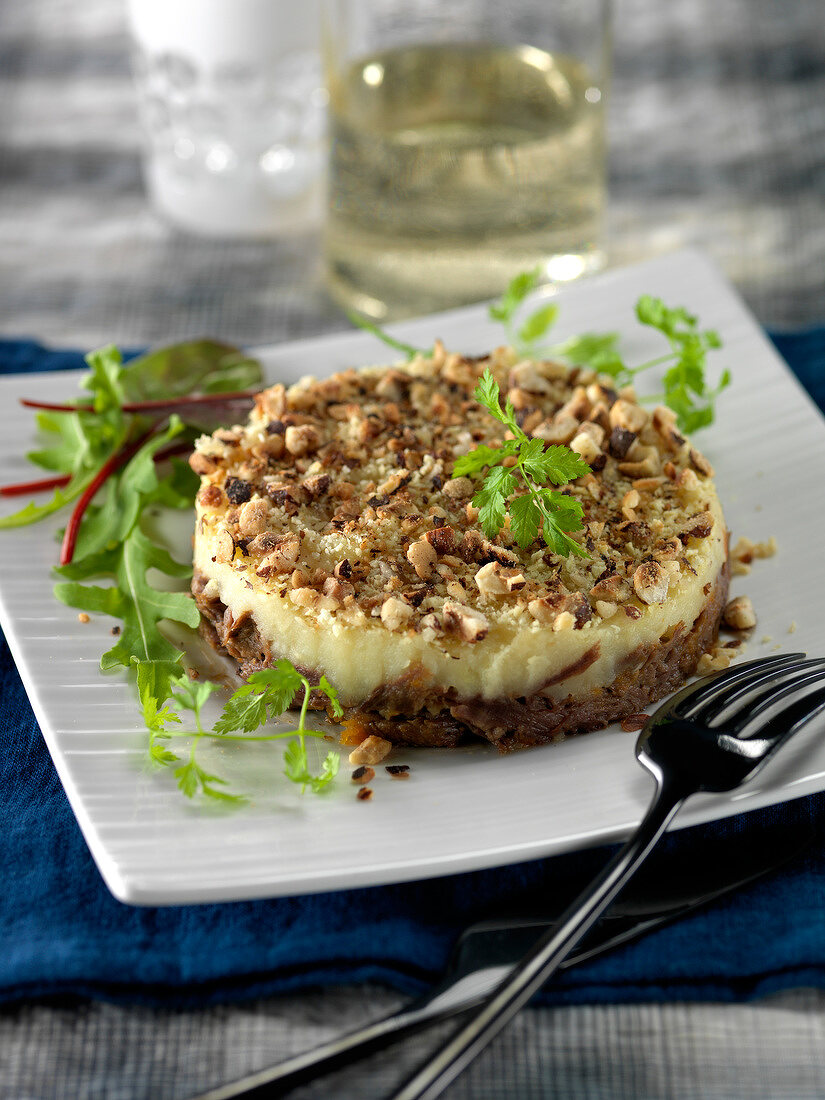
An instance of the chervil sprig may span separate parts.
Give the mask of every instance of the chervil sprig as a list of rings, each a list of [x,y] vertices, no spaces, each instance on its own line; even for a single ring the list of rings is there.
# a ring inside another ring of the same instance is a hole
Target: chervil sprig
[[[619,351],[617,333],[585,333],[556,344],[541,344],[556,318],[558,309],[553,303],[541,305],[516,328],[516,316],[528,296],[542,280],[539,268],[519,275],[511,282],[500,300],[489,307],[489,316],[504,325],[509,342],[521,356],[563,358],[574,365],[587,367],[612,377],[618,386],[631,385],[638,374],[657,366],[666,368],[663,375],[663,392],[654,399],[664,401],[677,415],[677,422],[682,431],[691,433],[713,422],[715,398],[730,384],[730,371],[723,371],[715,387],[706,380],[706,353],[722,346],[719,336],[715,330],[700,331],[697,318],[683,307],[667,307],[659,297],[644,295],[637,300],[635,311],[638,322],[661,332],[670,344],[669,352],[633,367],[628,365]]]
[[[595,353],[589,356],[588,365],[598,372],[611,376],[619,387],[632,384],[637,375],[654,367],[663,367],[663,392],[648,400],[663,400],[677,415],[677,422],[682,432],[691,433],[714,422],[714,400],[731,383],[730,371],[724,370],[715,386],[710,385],[706,377],[706,352],[722,347],[720,337],[715,330],[700,331],[697,318],[683,307],[667,307],[659,297],[644,294],[636,303],[635,312],[639,322],[660,332],[668,340],[670,351],[632,367],[627,364],[614,345],[600,349],[594,344]],[[580,339],[597,341],[598,337],[585,337]],[[571,361],[578,362],[573,353]]]
[[[336,690],[323,674],[314,686],[288,660],[278,660],[273,667],[257,671],[227,700],[221,716],[212,729],[204,729],[201,718],[202,707],[219,686],[211,681],[191,680],[159,662],[141,662],[137,670],[138,686],[145,721],[150,733],[150,757],[154,763],[165,766],[178,765],[174,773],[181,791],[190,798],[199,793],[211,798],[234,803],[246,801],[245,796],[233,795],[216,788],[215,784],[226,785],[226,781],[204,770],[196,761],[197,746],[202,739],[249,741],[291,740],[284,753],[284,772],[290,780],[317,793],[327,788],[338,772],[340,758],[333,750],[327,753],[316,775],[309,770],[305,738],[325,736],[323,732],[306,728],[306,720],[309,701],[313,692],[320,692],[328,698],[333,714],[338,718],[343,713]],[[299,692],[303,695],[297,728],[254,736],[255,731],[290,708]],[[195,718],[196,731],[170,730],[169,724],[180,724],[181,709],[193,711]],[[184,761],[169,748],[170,739],[191,737],[188,760]]]
[[[290,780],[301,785],[302,792],[308,785],[316,793],[326,788],[338,772],[339,756],[332,751],[328,752],[317,775],[312,775],[309,770],[305,741],[305,736],[322,737],[324,733],[306,728],[306,715],[311,694],[318,690],[328,698],[334,716],[339,717],[343,714],[336,690],[324,675],[315,686],[288,661],[279,659],[273,667],[253,673],[246,684],[237,690],[227,703],[222,717],[215,726],[215,732],[222,735],[234,730],[251,731],[290,707],[299,691],[303,694],[297,729],[286,734],[277,734],[272,736],[297,736],[297,740],[291,742],[284,754],[285,773]]]
[[[403,353],[408,361],[419,355],[428,356],[433,355],[433,345],[429,348],[419,348],[404,341],[399,340],[383,330],[378,324],[353,311],[347,311],[347,316],[354,325],[371,334],[388,346]]]
[[[473,505],[479,509],[479,521],[486,536],[492,539],[500,532],[509,513],[509,527],[520,548],[529,547],[541,532],[545,544],[555,553],[565,557],[572,553],[586,558],[586,551],[568,534],[582,529],[582,505],[576,498],[554,489],[588,473],[591,468],[580,456],[565,446],[553,445],[546,448],[542,439],[529,439],[519,425],[512,405],[508,398],[502,407],[499,385],[487,368],[473,391],[476,400],[511,433],[512,437],[496,448],[484,445],[456,460],[453,476],[476,476],[488,468],[483,484],[473,498]]]

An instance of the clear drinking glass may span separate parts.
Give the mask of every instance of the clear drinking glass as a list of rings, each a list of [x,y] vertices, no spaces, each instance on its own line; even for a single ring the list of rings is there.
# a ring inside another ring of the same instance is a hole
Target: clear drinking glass
[[[516,273],[539,266],[548,281],[571,279],[603,265],[602,220],[605,198],[605,110],[610,54],[610,0],[342,0],[325,0],[322,10],[323,57],[329,100],[329,166],[325,259],[329,289],[338,301],[380,321],[414,315],[496,296]]]

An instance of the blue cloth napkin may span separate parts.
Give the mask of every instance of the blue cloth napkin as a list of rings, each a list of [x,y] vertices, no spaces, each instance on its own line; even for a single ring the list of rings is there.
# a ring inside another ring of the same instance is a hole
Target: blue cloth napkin
[[[255,902],[163,908],[133,908],[114,900],[103,884],[75,822],[4,640],[0,646],[0,864],[3,870],[0,917],[0,1002],[66,994],[166,1005],[198,1005],[256,997],[329,982],[383,981],[413,994],[439,974],[458,932],[471,922],[499,913],[504,898],[510,911],[537,912],[570,900],[611,854],[609,849],[596,849],[515,866],[409,884]],[[674,833],[661,842],[673,863],[701,842],[724,858],[724,839],[746,830],[758,845],[761,837],[812,826],[817,839],[808,852],[775,875],[611,955],[562,974],[542,996],[546,1004],[693,999],[740,1000],[799,985],[825,986],[825,795],[817,795],[713,824]],[[825,410],[825,328],[774,338],[793,368]],[[81,367],[80,353],[46,350],[32,342],[0,342],[0,372]]]

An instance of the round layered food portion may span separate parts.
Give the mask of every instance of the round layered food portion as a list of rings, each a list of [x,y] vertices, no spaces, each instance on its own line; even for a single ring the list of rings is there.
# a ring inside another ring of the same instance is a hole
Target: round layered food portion
[[[315,678],[324,673],[338,691],[352,734],[375,733],[397,743],[449,746],[476,735],[507,749],[600,727],[638,711],[683,683],[715,639],[727,589],[727,534],[709,463],[677,429],[670,409],[642,407],[630,390],[614,391],[608,378],[550,361],[520,361],[511,348],[472,360],[437,347],[403,365],[363,368],[266,390],[257,396],[249,421],[200,438],[190,463],[202,479],[197,499],[193,589],[209,639],[237,660],[243,676],[285,658]],[[554,554],[541,538],[520,548],[506,524],[494,539],[484,536],[473,499],[481,481],[452,476],[456,459],[481,445],[501,445],[504,429],[472,397],[477,381],[488,367],[514,408],[523,432],[549,444],[565,444],[582,456],[590,471],[562,489],[582,503],[584,529],[573,534],[586,556]]]

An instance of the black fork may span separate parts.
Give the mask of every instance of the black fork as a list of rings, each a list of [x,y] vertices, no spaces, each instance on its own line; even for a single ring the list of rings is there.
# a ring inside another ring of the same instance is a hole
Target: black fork
[[[825,680],[825,658],[805,661],[805,654],[790,654],[752,661],[707,678],[678,692],[649,719],[636,741],[636,757],[656,780],[656,789],[647,813],[631,838],[595,880],[569,907],[552,931],[543,936],[487,1000],[479,1012],[455,1033],[442,1049],[394,1095],[393,1100],[433,1100],[469,1064],[562,963],[644,861],[684,801],[694,793],[732,791],[754,776],[785,742],[825,708],[825,686],[800,694]]]

